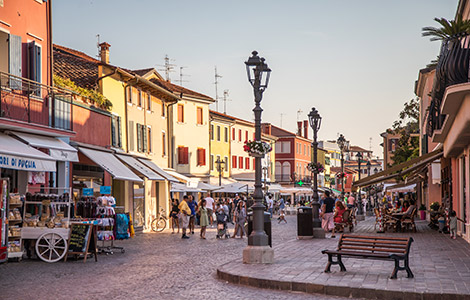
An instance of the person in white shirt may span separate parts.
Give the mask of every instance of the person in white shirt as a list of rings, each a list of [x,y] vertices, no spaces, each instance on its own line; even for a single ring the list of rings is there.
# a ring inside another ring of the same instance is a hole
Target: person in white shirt
[[[268,212],[270,213],[270,217],[272,218],[274,203],[273,198],[272,200],[272,195],[269,195],[267,201]]]
[[[213,217],[214,205],[215,201],[214,200],[210,195],[210,193],[208,193],[205,199],[206,201],[206,205],[207,213],[209,217],[211,227],[213,224]]]

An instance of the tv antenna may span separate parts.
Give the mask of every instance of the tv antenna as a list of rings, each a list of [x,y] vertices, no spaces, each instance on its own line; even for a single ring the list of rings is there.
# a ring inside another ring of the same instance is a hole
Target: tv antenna
[[[232,100],[228,99],[229,94],[229,90],[227,88],[225,91],[224,89],[224,94],[223,98],[224,104],[224,114],[226,114],[226,105],[227,101],[231,101]]]
[[[163,65],[156,65],[164,68],[162,69],[157,69],[160,71],[164,71],[165,73],[166,81],[171,81],[170,78],[170,73],[175,71],[174,70],[175,64],[170,63],[170,61],[174,61],[174,59],[170,59],[168,55],[165,55],[164,61],[165,59],[165,64]]]
[[[219,74],[218,74],[217,70],[217,66],[215,66],[215,83],[214,81],[215,86],[216,98],[215,96],[216,104],[216,110],[218,113],[218,103],[219,99],[218,92],[218,86],[219,82],[218,79],[224,77]]]
[[[183,77],[190,76],[190,75],[183,74],[183,69],[188,67],[184,66],[180,66],[179,69],[179,80],[176,80],[176,82],[178,82],[181,87],[183,86],[183,82],[188,82],[188,80],[183,80]]]
[[[280,125],[281,129],[282,127],[283,116],[287,114],[284,113],[280,113]]]
[[[372,151],[372,137],[370,137],[369,140],[369,150]]]
[[[300,109],[297,111],[297,121],[299,121],[302,113],[304,112]]]

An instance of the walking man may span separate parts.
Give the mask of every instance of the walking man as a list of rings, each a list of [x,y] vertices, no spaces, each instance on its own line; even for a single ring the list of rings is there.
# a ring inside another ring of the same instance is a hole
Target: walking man
[[[186,229],[188,228],[189,220],[191,214],[191,210],[188,205],[189,199],[187,195],[186,195],[184,196],[183,197],[183,201],[179,204],[180,214],[180,223],[182,226],[182,239],[189,239],[189,236],[186,235]]]
[[[189,232],[191,232],[191,234],[194,234],[195,222],[196,213],[197,207],[197,203],[192,195],[188,195],[189,199],[188,205],[191,211],[191,213],[189,221]]]
[[[207,214],[208,214],[210,222],[211,227],[212,226],[214,221],[213,218],[213,214],[215,206],[214,207],[215,202],[213,198],[210,195],[210,193],[207,193],[207,195],[205,199],[206,201]]]
[[[270,213],[270,217],[272,218],[274,203],[273,198],[272,200],[272,195],[269,195],[267,201],[268,212]]]

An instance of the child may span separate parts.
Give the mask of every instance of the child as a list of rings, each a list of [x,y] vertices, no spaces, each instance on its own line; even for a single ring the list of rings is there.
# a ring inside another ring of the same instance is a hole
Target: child
[[[278,223],[280,223],[281,221],[285,221],[283,222],[287,223],[287,220],[285,218],[285,213],[283,209],[282,210],[281,208],[280,213],[278,220],[279,220]]]
[[[456,239],[457,226],[457,222],[458,218],[457,219],[456,212],[453,210],[452,210],[449,215],[449,224],[450,236],[452,239]]]

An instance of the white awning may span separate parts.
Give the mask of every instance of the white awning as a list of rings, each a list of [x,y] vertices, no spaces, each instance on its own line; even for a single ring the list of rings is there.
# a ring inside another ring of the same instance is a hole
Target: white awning
[[[44,153],[27,145],[12,137],[0,133],[0,168],[12,169],[30,171],[37,171],[56,172],[56,160]]]
[[[159,167],[153,162],[152,161],[141,158],[138,159],[138,160],[145,165],[163,177],[167,180],[171,182],[180,182],[179,180],[170,175],[170,174]]]
[[[78,162],[78,151],[74,148],[68,144],[61,140],[53,137],[49,137],[32,134],[19,132],[10,132],[28,144],[33,147],[40,148],[45,148],[50,150],[50,156],[55,159],[61,161],[65,161]]]
[[[203,192],[203,191],[197,188],[191,187],[181,183],[172,183],[171,186],[171,192]]]
[[[177,179],[178,179],[178,181],[185,183],[191,182],[191,178],[188,177],[171,170],[165,170],[165,172],[166,172]]]
[[[134,173],[115,157],[112,153],[108,152],[101,151],[89,149],[87,148],[79,147],[79,151],[81,152],[102,168],[107,172],[110,173],[113,178],[119,180],[141,182],[144,181]]]
[[[130,156],[120,154],[116,154],[117,157],[128,165],[132,168],[140,173],[150,180],[163,181],[166,179],[156,173],[145,165],[135,158]]]

